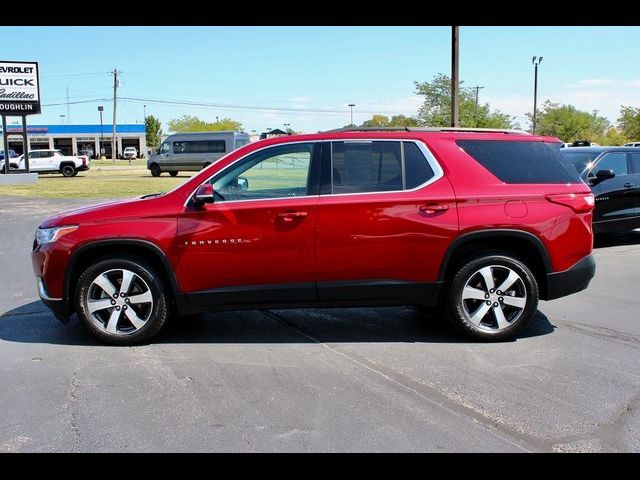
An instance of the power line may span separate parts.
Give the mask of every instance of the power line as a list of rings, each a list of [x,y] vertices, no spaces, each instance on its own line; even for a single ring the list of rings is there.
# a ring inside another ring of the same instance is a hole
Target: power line
[[[137,102],[154,103],[158,104],[190,106],[233,109],[260,111],[272,111],[310,113],[320,113],[343,114],[344,111],[332,109],[306,108],[294,108],[267,106],[254,106],[234,104],[226,104],[214,102],[202,102],[171,100],[162,100],[134,97],[119,97],[122,99]],[[395,114],[399,111],[371,110],[373,111],[361,110],[360,113],[375,114]]]
[[[107,101],[109,101],[113,99],[111,98],[98,98],[100,99],[81,100],[77,101],[63,102],[58,103],[42,104],[42,106],[47,107],[52,106],[71,105],[76,104],[93,103]]]

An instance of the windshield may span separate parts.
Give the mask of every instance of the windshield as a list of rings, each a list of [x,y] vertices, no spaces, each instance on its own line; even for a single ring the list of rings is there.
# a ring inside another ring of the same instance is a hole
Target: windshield
[[[601,152],[597,151],[581,152],[570,151],[569,149],[562,149],[560,151],[562,159],[566,166],[571,166],[580,174],[592,168],[595,159]]]

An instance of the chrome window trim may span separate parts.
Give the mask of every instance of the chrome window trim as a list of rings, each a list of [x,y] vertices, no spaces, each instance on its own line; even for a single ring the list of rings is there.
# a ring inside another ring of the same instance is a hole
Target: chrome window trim
[[[347,193],[333,194],[335,193],[313,195],[278,197],[273,198],[257,199],[234,200],[219,202],[214,202],[214,206],[217,203],[226,205],[231,204],[249,202],[256,202],[292,199],[314,198],[325,197],[336,197],[360,195],[377,195],[382,194],[415,192],[441,179],[444,175],[444,171],[425,143],[422,140],[398,138],[397,139],[391,138],[380,139],[374,138],[334,138],[336,139],[313,140],[303,140],[279,143],[270,145],[254,150],[247,154],[240,157],[219,171],[213,174],[198,185],[208,182],[215,176],[219,174],[223,174],[227,169],[231,168],[237,163],[254,154],[270,148],[282,146],[308,143],[345,142],[356,143],[386,141],[404,143],[414,143],[424,156],[434,173],[432,177],[422,184],[411,189]],[[196,187],[193,192],[189,195],[183,205],[184,208],[190,203],[198,187]],[[333,189],[333,172],[331,172],[331,181]],[[401,150],[402,156],[404,150],[403,145],[401,145]],[[331,157],[333,154],[333,149],[331,144]]]

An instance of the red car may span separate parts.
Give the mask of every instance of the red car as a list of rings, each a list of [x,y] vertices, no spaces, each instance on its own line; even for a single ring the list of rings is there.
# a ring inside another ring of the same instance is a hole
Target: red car
[[[113,344],[132,344],[150,340],[172,315],[188,315],[220,309],[389,305],[410,304],[443,308],[454,325],[479,340],[499,340],[517,335],[533,317],[539,299],[550,300],[585,289],[594,275],[592,220],[594,197],[573,169],[565,167],[558,156],[559,139],[529,135],[523,132],[409,128],[396,131],[374,130],[344,130],[267,139],[237,149],[168,193],[92,206],[57,215],[41,224],[34,241],[32,259],[41,298],[63,322],[75,312],[93,334]]]

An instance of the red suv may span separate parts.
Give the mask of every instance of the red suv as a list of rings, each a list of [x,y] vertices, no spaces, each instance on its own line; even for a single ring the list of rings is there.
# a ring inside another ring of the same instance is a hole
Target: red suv
[[[479,340],[497,340],[517,335],[534,316],[539,299],[550,300],[585,289],[595,273],[592,227],[593,195],[574,170],[560,161],[557,138],[534,136],[522,132],[411,128],[399,130],[346,130],[274,138],[249,144],[227,155],[170,192],[79,209],[47,219],[38,229],[31,256],[41,298],[63,322],[74,312],[96,337],[113,344],[131,344],[146,341],[158,333],[171,315],[187,315],[221,309],[387,305],[411,304],[443,308],[454,325]]]

